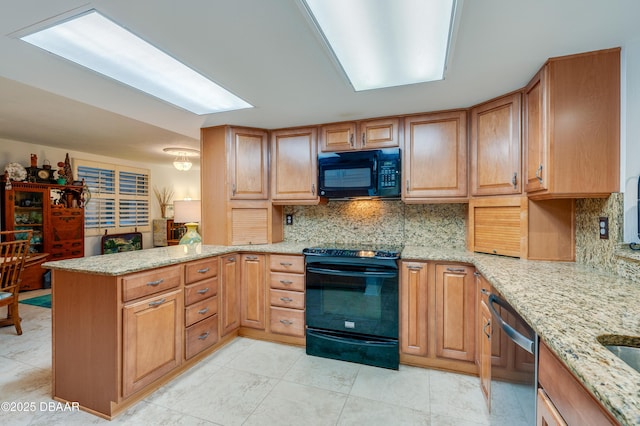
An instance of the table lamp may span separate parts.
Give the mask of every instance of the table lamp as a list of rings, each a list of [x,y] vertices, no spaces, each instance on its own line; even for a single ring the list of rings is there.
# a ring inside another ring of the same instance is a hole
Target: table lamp
[[[201,218],[201,200],[178,200],[174,202],[174,223],[184,223],[187,228],[187,230],[180,240],[178,244],[191,244],[200,243],[202,239],[201,238],[197,231],[198,224]]]

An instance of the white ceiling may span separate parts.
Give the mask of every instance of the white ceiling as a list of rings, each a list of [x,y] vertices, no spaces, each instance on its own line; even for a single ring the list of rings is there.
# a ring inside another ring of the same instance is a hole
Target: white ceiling
[[[3,0],[0,9],[0,138],[147,162],[165,162],[169,159],[162,149],[169,146],[199,147],[199,128],[222,124],[233,124],[271,129],[319,123],[466,107],[524,86],[548,57],[625,45],[628,41],[640,37],[640,0],[465,0],[462,5],[461,19],[444,81],[355,93],[332,60],[295,0],[93,0]],[[76,8],[80,11],[94,8],[212,79],[256,107],[252,109],[201,116],[189,113],[42,51],[16,38],[12,33]]]

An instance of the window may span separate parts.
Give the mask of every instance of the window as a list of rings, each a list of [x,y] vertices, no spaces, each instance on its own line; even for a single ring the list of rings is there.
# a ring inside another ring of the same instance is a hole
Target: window
[[[85,235],[103,235],[106,230],[110,233],[129,232],[136,230],[142,232],[150,230],[150,205],[149,182],[149,170],[114,165],[83,160],[75,160],[76,174],[79,179],[83,179],[91,194],[91,198],[85,209]]]

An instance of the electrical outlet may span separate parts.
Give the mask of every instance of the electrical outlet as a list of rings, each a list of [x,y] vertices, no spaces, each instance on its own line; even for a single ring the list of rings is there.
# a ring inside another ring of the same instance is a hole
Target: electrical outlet
[[[609,237],[609,228],[608,217],[599,217],[599,233],[600,239],[608,239]]]
[[[285,221],[286,225],[292,225],[293,223],[293,215],[291,214],[286,214],[285,219],[286,217]]]

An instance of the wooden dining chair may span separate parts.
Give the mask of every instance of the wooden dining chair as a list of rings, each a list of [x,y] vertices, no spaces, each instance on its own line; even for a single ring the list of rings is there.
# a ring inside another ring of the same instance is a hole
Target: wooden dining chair
[[[32,231],[19,230],[21,231],[0,231],[0,307],[7,306],[7,317],[4,319],[0,319],[0,327],[14,325],[18,336],[22,334],[18,305],[19,299],[19,292],[22,272],[24,268],[25,259],[28,254],[29,247]]]

